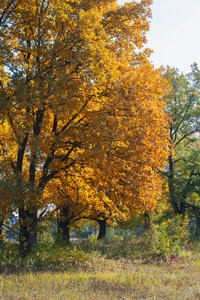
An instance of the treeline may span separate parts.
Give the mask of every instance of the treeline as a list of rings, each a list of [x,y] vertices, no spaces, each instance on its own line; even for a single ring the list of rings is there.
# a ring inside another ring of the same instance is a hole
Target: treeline
[[[10,227],[7,221],[14,214],[18,222],[11,229],[18,232],[21,255],[29,254],[37,244],[38,225],[45,221],[57,220],[58,232],[64,239],[69,240],[70,228],[81,220],[94,220],[100,225],[99,238],[103,238],[106,233],[106,224],[115,222],[120,226],[128,220],[144,215],[146,220],[156,208],[162,196],[164,203],[169,203],[175,213],[184,216],[186,212],[194,216],[197,223],[197,234],[199,234],[199,175],[198,160],[199,150],[198,139],[199,117],[199,68],[193,64],[191,74],[185,76],[174,69],[163,70],[154,68],[149,60],[150,51],[144,48],[149,24],[151,1],[145,0],[118,6],[116,1],[23,0],[0,1],[0,32],[1,36],[0,49],[0,168],[0,229],[2,234],[3,226]]]

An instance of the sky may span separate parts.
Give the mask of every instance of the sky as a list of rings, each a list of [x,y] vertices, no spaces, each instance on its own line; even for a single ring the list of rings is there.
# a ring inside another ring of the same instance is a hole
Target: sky
[[[155,67],[166,66],[174,67],[178,68],[181,72],[186,73],[190,72],[190,67],[193,62],[197,62],[200,68],[200,0],[154,0],[151,7],[152,13],[152,18],[150,26],[150,30],[147,35],[148,43],[145,45],[154,51],[150,58]],[[120,5],[130,1],[117,0]]]

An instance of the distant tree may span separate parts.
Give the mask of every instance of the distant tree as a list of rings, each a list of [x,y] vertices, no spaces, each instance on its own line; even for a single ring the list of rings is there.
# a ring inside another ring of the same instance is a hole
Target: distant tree
[[[167,112],[170,117],[169,127],[171,142],[172,143],[171,152],[168,158],[168,166],[165,174],[168,180],[169,198],[175,214],[180,214],[184,216],[187,208],[196,209],[199,213],[200,205],[199,197],[200,193],[200,146],[199,140],[200,110],[200,72],[196,63],[192,65],[191,73],[186,75],[182,74],[176,69],[172,69],[168,68],[165,75],[171,87],[171,92],[167,97]]]

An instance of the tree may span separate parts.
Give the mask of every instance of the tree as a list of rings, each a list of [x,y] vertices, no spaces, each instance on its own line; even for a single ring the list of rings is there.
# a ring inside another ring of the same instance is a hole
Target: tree
[[[100,145],[101,141],[96,137],[95,151],[89,153],[90,157],[88,157],[86,152],[82,160],[82,164],[74,166],[68,174],[67,178],[62,177],[62,184],[61,188],[65,195],[63,198],[64,202],[59,200],[58,205],[68,206],[66,218],[66,222],[70,221],[69,214],[75,218],[82,218],[94,220],[98,222],[104,233],[100,230],[100,237],[105,236],[106,221],[126,220],[131,214],[136,215],[145,212],[150,212],[154,210],[157,204],[158,195],[161,188],[161,181],[158,176],[157,170],[164,162],[156,158],[164,158],[167,153],[167,136],[163,127],[167,125],[163,111],[162,113],[163,105],[160,101],[159,93],[166,88],[165,84],[161,79],[159,72],[155,72],[151,66],[146,65],[139,68],[126,76],[121,84],[127,90],[126,107],[122,107],[118,113],[118,107],[106,121],[110,130],[117,129],[115,140],[113,135],[107,136],[108,133],[104,130],[99,138],[104,140],[104,152]],[[145,83],[148,87],[151,83],[151,93],[144,88]],[[112,125],[120,121],[123,126]],[[132,101],[133,96],[132,91],[134,91],[134,96],[138,101]],[[126,87],[125,82],[130,85]],[[99,126],[95,125],[97,131]],[[137,78],[133,77],[137,73]],[[83,165],[88,166],[83,169]],[[162,115],[163,119],[158,117]],[[146,74],[150,74],[148,78]],[[69,227],[71,223],[67,223]],[[56,186],[59,186],[58,181]]]
[[[19,211],[20,235],[20,250],[22,254],[30,253],[37,242],[37,224],[46,213],[48,204],[43,196],[50,189],[51,183],[58,178],[78,176],[85,178],[90,189],[98,192],[99,200],[98,214],[102,209],[105,214],[108,201],[118,209],[126,206],[139,212],[145,207],[154,207],[156,203],[153,197],[160,188],[156,169],[162,165],[167,147],[166,119],[164,109],[163,94],[167,88],[159,70],[154,70],[148,60],[149,50],[140,50],[146,40],[145,34],[149,27],[148,20],[150,16],[150,0],[144,0],[139,3],[135,2],[119,7],[114,0],[95,1],[26,0],[19,3],[9,16],[9,23],[4,26],[1,40],[3,55],[0,77],[1,113],[0,137],[2,154],[1,165],[11,175],[13,207]],[[112,194],[111,201],[106,193]]]
[[[186,208],[190,208],[195,207],[194,201],[192,199],[195,193],[199,195],[200,177],[200,172],[199,157],[200,153],[199,144],[199,132],[200,112],[199,75],[200,73],[197,64],[193,64],[191,73],[187,75],[180,74],[178,70],[168,68],[165,75],[171,87],[171,92],[167,97],[167,112],[170,116],[169,128],[171,141],[174,145],[168,158],[168,168],[165,174],[167,176],[169,192],[169,198],[175,214],[180,214],[184,216]],[[200,205],[196,203],[196,208]]]

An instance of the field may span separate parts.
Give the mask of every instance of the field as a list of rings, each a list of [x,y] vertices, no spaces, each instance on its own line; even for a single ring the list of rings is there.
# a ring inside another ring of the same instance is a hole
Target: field
[[[148,249],[147,244],[119,239],[117,239],[111,242],[107,241],[98,241],[83,242],[79,244],[73,244],[56,248],[55,244],[46,244],[33,255],[25,259],[21,260],[16,251],[16,257],[12,248],[12,256],[9,256],[10,248],[8,245],[1,259],[0,292],[0,299],[9,300],[20,300],[45,299],[68,300],[113,299],[175,299],[186,300],[200,299],[200,263],[199,248],[187,249],[181,249],[178,254],[169,253],[164,255],[155,250]],[[136,245],[141,247],[136,249]]]
[[[56,272],[48,271],[12,274],[7,275],[3,274],[0,277],[0,299],[18,299],[55,299],[59,300],[64,299],[126,299],[196,299],[200,299],[200,261],[178,261],[166,262],[159,265],[148,265],[136,264],[127,260],[121,260],[119,261],[102,259],[97,256],[92,262],[88,262],[87,267],[80,267],[63,272]]]

